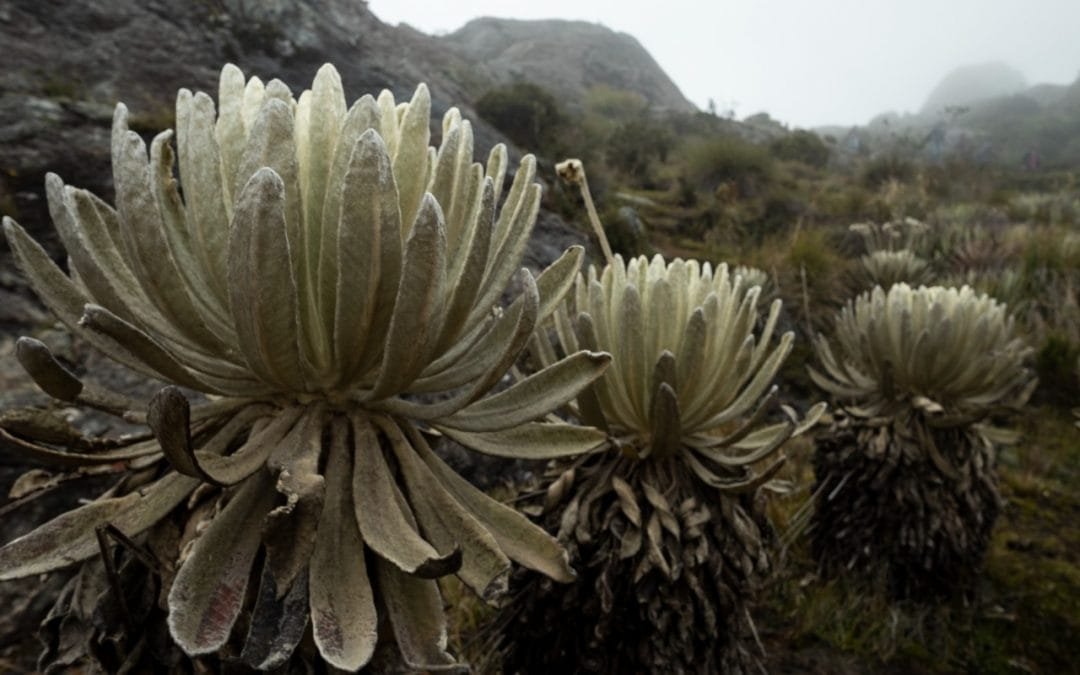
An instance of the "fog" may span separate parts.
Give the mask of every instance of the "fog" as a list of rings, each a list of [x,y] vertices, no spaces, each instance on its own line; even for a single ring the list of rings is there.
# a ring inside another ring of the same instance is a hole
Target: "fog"
[[[863,124],[882,111],[917,111],[935,85],[955,67],[988,62],[1003,62],[1022,73],[1029,84],[1074,82],[1080,74],[1080,0],[752,0],[711,2],[679,0],[661,2],[576,0],[488,0],[441,5],[413,0],[372,0],[368,5],[379,18],[389,23],[405,22],[427,33],[451,32],[476,16],[494,16],[525,19],[558,18],[596,22],[636,37],[693,103],[704,109],[711,98],[720,112],[729,112],[740,118],[763,111],[792,126],[808,127],[830,124]]]

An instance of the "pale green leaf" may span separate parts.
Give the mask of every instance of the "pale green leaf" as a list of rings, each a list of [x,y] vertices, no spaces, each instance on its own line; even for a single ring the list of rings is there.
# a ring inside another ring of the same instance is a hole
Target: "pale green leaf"
[[[395,494],[396,486],[375,431],[366,419],[354,414],[351,418],[354,436],[353,495],[357,522],[364,542],[381,557],[407,573],[429,578],[434,578],[455,572],[461,563],[461,552],[456,548],[442,555],[417,532],[407,505],[400,504]]]
[[[447,466],[432,450],[416,430],[407,425],[405,430],[414,448],[433,473],[470,513],[474,515],[494,537],[500,549],[514,561],[528,568],[542,573],[560,582],[572,582],[576,576],[568,561],[568,556],[556,539],[515,510],[494,500],[473,486]]]
[[[574,398],[578,393],[603,374],[611,360],[610,354],[581,351],[567,357],[515,384],[506,390],[486,398],[449,417],[439,420],[440,425],[466,431],[497,431],[513,427],[541,418]]]
[[[64,513],[0,548],[0,581],[20,578],[46,573],[89,558],[100,553],[95,529],[109,523],[128,536],[134,536],[161,520],[199,485],[197,480],[173,473],[140,490],[118,497],[99,499]]]
[[[355,672],[369,662],[378,638],[376,610],[366,567],[364,549],[354,514],[352,487],[351,449],[348,445],[348,426],[343,418],[335,417],[331,429],[331,444],[325,472],[327,478],[326,497],[310,568],[310,608],[314,639],[321,655],[331,666]]]
[[[291,247],[296,243],[289,240],[285,216],[286,198],[285,187],[281,179],[272,169],[264,168],[257,171],[241,192],[234,216],[228,247],[229,251],[228,279],[231,309],[241,350],[247,363],[261,379],[290,389],[301,390],[305,389],[297,336],[297,283],[293,273]]]
[[[178,571],[168,596],[168,623],[172,637],[185,653],[195,655],[215,652],[227,642],[233,626],[242,609],[253,562],[259,548],[262,521],[272,507],[275,494],[265,471],[249,477],[196,541],[189,555]]]

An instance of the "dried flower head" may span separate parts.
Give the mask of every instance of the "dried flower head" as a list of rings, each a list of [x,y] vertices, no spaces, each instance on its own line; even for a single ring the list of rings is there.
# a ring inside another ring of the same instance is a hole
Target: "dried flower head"
[[[108,524],[131,536],[151,528],[206,484],[191,500],[210,494],[218,500],[207,527],[183,551],[168,598],[170,634],[188,655],[215,652],[226,643],[250,593],[256,593],[242,658],[253,667],[272,668],[289,657],[311,620],[315,643],[328,664],[353,671],[368,662],[386,618],[408,667],[437,668],[455,663],[446,650],[445,619],[435,577],[453,573],[487,599],[504,589],[511,559],[564,582],[574,575],[556,541],[513,511],[472,488],[432,453],[424,434],[438,431],[488,453],[530,458],[572,455],[597,446],[605,436],[594,430],[538,421],[602,373],[608,356],[580,351],[506,390],[487,397],[573,282],[583,251],[572,249],[536,278],[517,268],[539,207],[534,158],[524,157],[499,209],[508,157],[500,144],[484,166],[474,163],[471,125],[453,108],[444,115],[440,147],[429,147],[430,97],[424,84],[403,104],[386,91],[347,107],[339,74],[327,64],[298,99],[277,79],[265,85],[230,65],[221,71],[218,106],[205,94],[179,91],[175,131],[159,133],[147,151],[122,104],[116,108],[111,141],[117,209],[51,175],[46,179],[51,214],[71,261],[66,275],[18,225],[6,218],[3,226],[19,266],[46,305],[69,329],[121,364],[170,384],[147,404],[77,379],[39,342],[24,337],[17,352],[24,367],[50,395],[147,422],[155,437],[95,454],[62,452],[25,440],[18,443],[34,459],[154,469],[164,454],[172,468],[137,490],[120,489],[58,518],[0,549],[0,578],[25,577],[89,558],[98,551],[95,528]],[[496,306],[515,274],[520,293],[505,310]],[[259,590],[246,588],[256,559],[264,560]],[[193,406],[179,387],[206,395]]]

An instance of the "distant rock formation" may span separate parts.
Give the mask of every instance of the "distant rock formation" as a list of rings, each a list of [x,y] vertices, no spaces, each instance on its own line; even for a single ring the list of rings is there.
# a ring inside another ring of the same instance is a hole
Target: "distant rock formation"
[[[635,38],[594,23],[558,20],[528,21],[491,18],[481,18],[469,22],[463,27],[441,39],[454,46],[459,53],[483,66],[501,85],[520,79],[539,84],[550,91],[572,108],[580,105],[589,89],[598,84],[639,94],[658,112],[693,112],[697,110]]]
[[[953,70],[942,79],[931,92],[921,110],[923,114],[939,114],[948,107],[969,105],[982,100],[1015,94],[1025,89],[1028,85],[1022,73],[1001,61],[960,67]]]

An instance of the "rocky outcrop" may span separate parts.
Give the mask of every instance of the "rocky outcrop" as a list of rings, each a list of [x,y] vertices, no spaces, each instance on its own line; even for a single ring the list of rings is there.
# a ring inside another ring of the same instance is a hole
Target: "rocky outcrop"
[[[452,103],[462,105],[475,124],[480,151],[503,139],[468,108],[472,90],[461,85],[451,74],[469,70],[463,60],[432,37],[383,24],[360,2],[345,0],[204,0],[198,3],[179,0],[71,0],[63,3],[12,0],[0,6],[0,43],[4,44],[5,63],[0,74],[0,209],[50,242],[42,190],[44,172],[53,170],[69,182],[111,199],[111,177],[109,169],[109,129],[113,106],[122,99],[131,111],[133,127],[149,135],[173,125],[173,101],[179,87],[216,93],[217,72],[226,61],[236,63],[247,73],[280,78],[296,90],[308,86],[321,63],[333,62],[341,73],[349,98],[388,87],[399,97],[407,97],[421,80],[430,84],[436,116]]]
[[[652,57],[634,37],[593,23],[558,20],[530,21],[499,19],[487,17],[472,21],[443,39],[461,54],[477,62],[501,84],[523,80],[541,85],[557,96],[570,108],[580,105],[589,89],[597,85],[637,93],[658,112],[696,112],[696,107],[688,101]]]
[[[948,73],[934,88],[928,96],[921,112],[925,114],[940,114],[948,107],[965,106],[989,99],[1016,94],[1027,87],[1024,76],[1020,72],[1004,63],[993,62],[959,67]]]

